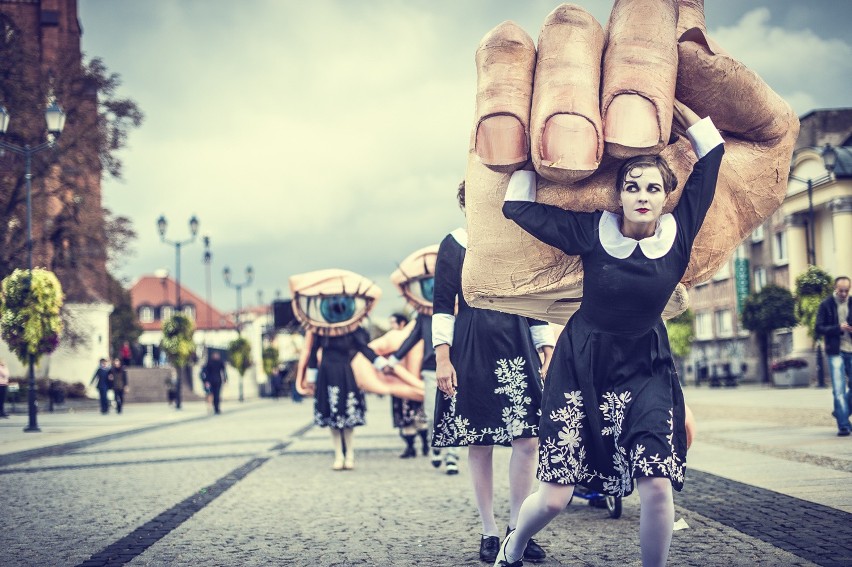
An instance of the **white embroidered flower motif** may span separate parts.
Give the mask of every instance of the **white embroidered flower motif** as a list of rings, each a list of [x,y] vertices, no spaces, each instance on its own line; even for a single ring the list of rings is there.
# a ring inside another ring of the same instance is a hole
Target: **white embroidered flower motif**
[[[528,384],[527,376],[524,372],[526,362],[524,357],[517,357],[511,360],[503,359],[497,360],[497,367],[494,371],[500,386],[494,390],[495,394],[508,396],[509,404],[503,408],[502,417],[505,427],[493,430],[494,441],[498,443],[505,442],[510,442],[514,439],[523,435],[526,430],[530,430],[534,436],[538,427],[536,423],[530,423],[527,419],[532,399],[526,392]]]
[[[558,482],[564,484],[573,484],[588,479],[590,475],[586,461],[586,449],[580,445],[581,437],[582,421],[585,417],[581,392],[575,391],[565,393],[565,404],[550,413],[549,420],[564,424],[557,434],[558,440],[551,437],[540,439],[540,455],[539,476],[540,480]]]
[[[620,443],[622,428],[627,406],[632,400],[631,391],[625,391],[619,394],[612,392],[605,392],[602,397],[604,402],[599,406],[603,419],[612,425],[605,426],[601,431],[603,436],[612,436],[615,449],[613,456],[613,467],[618,476],[601,477],[606,492],[624,495],[632,491],[632,478],[626,449]]]

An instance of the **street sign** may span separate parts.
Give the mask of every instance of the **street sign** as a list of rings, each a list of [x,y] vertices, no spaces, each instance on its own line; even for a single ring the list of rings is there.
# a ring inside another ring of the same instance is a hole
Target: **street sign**
[[[749,260],[745,258],[735,258],[734,263],[735,287],[737,303],[737,311],[740,315],[743,309],[744,303],[750,292],[750,281]]]

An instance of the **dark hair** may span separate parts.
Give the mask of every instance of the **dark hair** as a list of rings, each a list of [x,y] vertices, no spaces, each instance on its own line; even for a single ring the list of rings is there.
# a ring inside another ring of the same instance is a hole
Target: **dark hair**
[[[458,187],[457,192],[457,199],[459,207],[464,211],[465,209],[465,182],[466,181],[462,180]]]
[[[844,280],[852,282],[848,276],[840,276],[836,278],[835,278],[834,282],[835,286],[836,287],[838,283],[842,280]]]
[[[641,155],[629,159],[624,162],[619,169],[616,181],[616,190],[620,192],[628,175],[636,168],[655,167],[660,171],[663,180],[664,190],[667,195],[677,187],[678,179],[664,158],[658,155]]]
[[[395,320],[396,323],[402,326],[406,325],[409,320],[407,316],[402,313],[396,312],[390,315],[390,317]]]

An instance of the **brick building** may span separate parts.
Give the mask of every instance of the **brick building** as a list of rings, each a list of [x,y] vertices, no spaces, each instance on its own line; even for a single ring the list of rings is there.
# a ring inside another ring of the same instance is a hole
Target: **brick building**
[[[98,128],[97,86],[89,83],[82,73],[80,43],[81,33],[76,0],[0,0],[0,76],[7,79],[0,87],[0,102],[12,116],[6,139],[11,143],[35,145],[45,140],[43,111],[48,97],[54,96],[67,115],[66,125],[55,149],[34,155],[32,167],[33,264],[37,267],[45,267],[55,272],[61,281],[68,303],[103,303],[107,297],[106,254],[101,196],[101,163],[95,136]],[[0,253],[0,276],[17,267],[25,267],[26,219],[24,157],[7,152],[0,160],[0,205],[10,212],[1,220],[0,237],[5,253]]]

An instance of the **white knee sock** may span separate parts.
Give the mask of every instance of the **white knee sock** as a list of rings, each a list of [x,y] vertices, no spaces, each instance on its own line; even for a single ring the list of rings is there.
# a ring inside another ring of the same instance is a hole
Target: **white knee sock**
[[[520,509],[517,527],[506,547],[507,557],[511,562],[516,561],[522,557],[528,541],[532,537],[542,529],[566,507],[573,493],[573,485],[561,485],[553,483],[540,482],[538,490],[525,499]]]
[[[664,567],[666,563],[672,538],[674,515],[672,488],[670,480],[666,478],[642,478],[637,481],[641,507],[640,514],[640,539],[642,562],[643,567]]]
[[[331,428],[330,429],[332,440],[332,445],[334,450],[335,462],[343,462],[344,456],[342,442],[342,438],[341,429]]]
[[[468,451],[468,459],[472,483],[476,502],[482,523],[482,535],[500,536],[496,523],[493,510],[493,473],[492,462],[493,446],[469,446]]]
[[[350,462],[354,462],[355,452],[353,438],[354,428],[346,428],[342,430],[343,439],[345,446],[345,453],[346,461]]]
[[[509,465],[510,517],[508,526],[513,529],[517,524],[518,515],[522,504],[532,491],[535,478],[535,471],[537,463],[537,453],[538,443],[536,438],[515,439],[512,443],[512,450]]]

